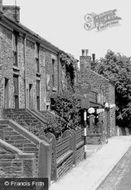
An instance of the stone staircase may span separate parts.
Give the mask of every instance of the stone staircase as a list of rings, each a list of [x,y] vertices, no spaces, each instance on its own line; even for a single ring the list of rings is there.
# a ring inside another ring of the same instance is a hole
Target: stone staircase
[[[3,118],[6,119],[11,119],[15,121],[22,126],[37,136],[39,136],[40,131],[44,131],[48,126],[48,124],[47,120],[41,119],[41,120],[29,111],[30,110],[24,109],[4,109],[3,112]]]

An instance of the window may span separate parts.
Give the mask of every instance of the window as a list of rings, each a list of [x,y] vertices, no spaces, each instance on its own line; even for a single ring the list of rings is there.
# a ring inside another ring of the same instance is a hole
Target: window
[[[5,82],[4,95],[4,106],[5,108],[9,108],[9,79],[5,78]]]
[[[19,108],[19,83],[18,76],[16,75],[13,76],[14,84],[14,94],[15,104],[15,108]]]
[[[32,109],[33,109],[33,90],[32,92],[33,88],[33,85],[31,84],[29,84],[29,108]]]
[[[36,67],[36,71],[39,72],[40,72],[39,58],[39,44],[36,44],[35,47],[35,55]]]
[[[37,110],[40,110],[40,80],[36,80],[36,96],[37,106]]]
[[[47,103],[46,106],[46,110],[49,111],[50,111],[50,103]]]
[[[52,59],[52,87],[55,87],[55,61],[56,60]]]
[[[90,90],[89,95],[90,102],[97,103],[97,93],[93,91],[91,91]]]
[[[13,60],[14,58],[13,63],[14,66],[18,66],[18,33],[16,32],[14,32],[12,37],[13,51]]]

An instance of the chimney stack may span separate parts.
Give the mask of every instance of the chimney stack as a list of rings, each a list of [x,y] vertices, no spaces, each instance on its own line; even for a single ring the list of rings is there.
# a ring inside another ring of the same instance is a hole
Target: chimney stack
[[[0,12],[4,11],[3,10],[3,0],[0,0]]]
[[[20,22],[20,7],[12,5],[5,5],[7,6],[3,6],[3,11],[4,15],[11,19],[12,20],[16,22]]]
[[[88,56],[88,51],[89,53],[88,49],[82,49],[82,56],[80,56],[80,71],[83,71],[88,68],[91,68],[91,56]]]

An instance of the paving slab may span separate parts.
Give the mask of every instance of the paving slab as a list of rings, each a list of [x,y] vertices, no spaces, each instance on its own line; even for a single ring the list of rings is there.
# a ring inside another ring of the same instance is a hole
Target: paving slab
[[[127,151],[128,149],[131,145],[131,136],[121,136],[117,137],[113,137],[108,140],[108,143],[97,149],[91,156],[87,157],[87,159],[83,161],[78,165],[71,170],[64,176],[56,182],[52,184],[49,190],[96,190],[96,189],[101,183],[105,178],[112,170],[119,161],[124,155]]]

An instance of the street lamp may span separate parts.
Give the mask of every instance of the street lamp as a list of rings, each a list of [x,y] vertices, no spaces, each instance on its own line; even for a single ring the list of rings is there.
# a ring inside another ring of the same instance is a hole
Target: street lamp
[[[91,106],[88,110],[88,113],[91,114],[95,113],[95,109],[92,107]]]

